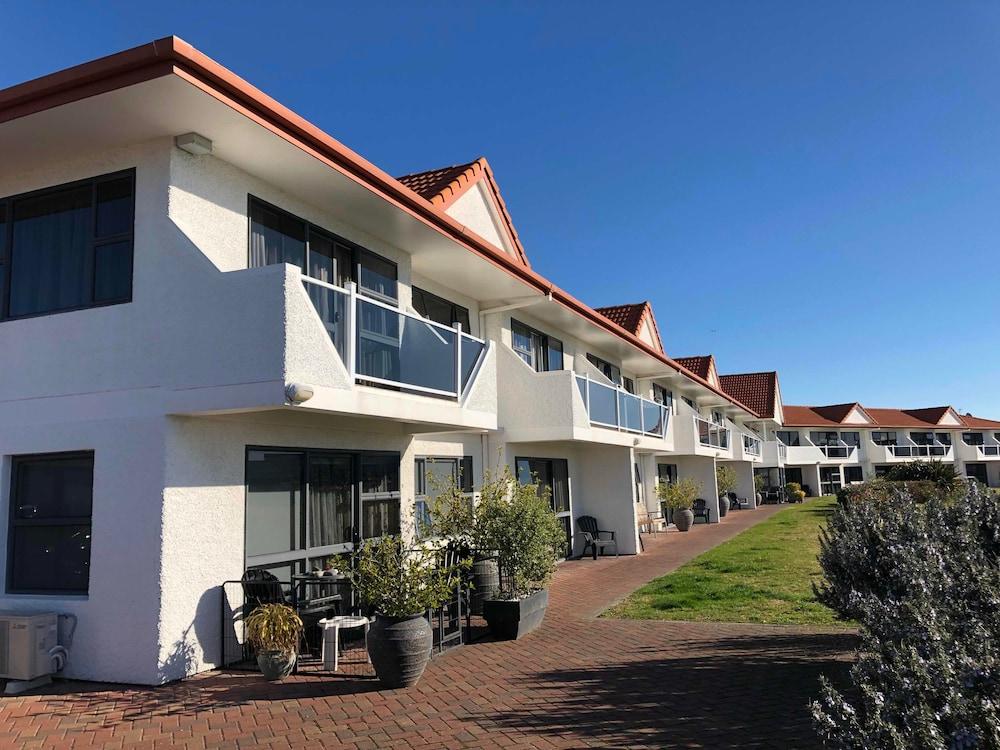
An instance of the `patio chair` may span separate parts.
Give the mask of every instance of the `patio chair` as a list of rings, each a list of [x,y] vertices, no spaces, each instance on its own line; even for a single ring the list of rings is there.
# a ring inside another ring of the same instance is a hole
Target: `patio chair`
[[[250,569],[245,572],[241,579],[245,601],[250,606],[248,611],[265,604],[285,604],[289,602],[285,594],[279,579],[267,570],[257,569]]]
[[[614,531],[599,530],[596,518],[589,516],[582,516],[577,519],[577,523],[583,535],[585,544],[581,556],[585,556],[589,547],[592,551],[593,560],[596,560],[598,556],[606,547],[613,546],[616,558],[618,554],[618,549]],[[609,538],[601,538],[602,534],[609,535]]]
[[[692,511],[694,515],[694,521],[696,522],[699,517],[703,518],[706,524],[710,522],[710,516],[707,501],[702,498],[697,498],[692,505]]]
[[[729,492],[727,496],[729,503],[729,510],[742,510],[742,506],[739,501],[736,492]]]

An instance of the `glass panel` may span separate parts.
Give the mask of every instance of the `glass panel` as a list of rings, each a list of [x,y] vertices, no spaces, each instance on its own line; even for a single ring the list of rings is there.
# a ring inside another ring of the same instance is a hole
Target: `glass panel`
[[[348,455],[311,455],[309,466],[309,486],[310,546],[315,547],[348,543],[352,541],[353,533],[352,501],[354,492],[353,477],[353,458]]]
[[[561,341],[547,337],[548,350],[547,353],[547,369],[550,371],[562,370],[564,365],[563,362],[563,346]]]
[[[644,430],[648,433],[656,435],[662,435],[664,428],[664,421],[665,411],[663,407],[656,403],[643,400],[642,403]]]
[[[362,500],[363,538],[370,538],[399,533],[400,526],[399,513],[400,498],[378,498],[370,499],[366,498]]]
[[[622,420],[621,425],[627,429],[635,431],[641,431],[641,406],[639,398],[633,396],[622,391],[618,391],[619,411]]]
[[[456,393],[455,352],[456,332],[446,330],[359,299],[358,304],[359,315],[357,371],[359,375],[388,380],[398,383]]]
[[[305,287],[314,306],[336,349],[346,364],[347,306],[350,298],[347,294],[303,281]]]
[[[617,416],[616,412],[617,390],[592,381],[590,381],[590,417],[591,421],[617,426]]]
[[[568,476],[568,461],[564,459],[554,459],[552,462],[552,472],[551,497],[552,507],[555,512],[568,512],[570,508],[569,481]]]
[[[395,300],[397,296],[397,270],[394,264],[370,252],[364,251],[360,253],[360,270],[359,287],[379,296]]]
[[[297,265],[305,271],[305,246],[306,227],[305,222],[289,215],[267,207],[254,200],[251,205],[250,262],[251,267],[256,267],[285,262]]]
[[[86,592],[89,584],[89,566],[91,542],[90,525],[68,525],[64,526],[19,526],[14,528],[11,581],[11,589],[17,591],[61,591]]]
[[[96,187],[97,195],[96,227],[95,234],[96,238],[104,238],[129,233],[132,228],[132,177],[126,177],[110,181],[98,183]]]
[[[468,337],[463,334],[461,351],[462,387],[463,391],[469,382],[476,366],[485,349],[485,345]]]
[[[249,451],[247,462],[246,538],[245,546],[247,558],[257,555],[289,551],[300,548],[300,538],[303,515],[302,500],[303,454],[290,452]]]
[[[93,465],[93,456],[63,457],[18,461],[16,468],[16,498],[14,508],[14,519],[90,518],[92,509]]]
[[[579,376],[575,377],[583,401],[586,407],[587,405],[587,382],[586,378]],[[589,412],[589,405],[588,407],[588,414]]]
[[[20,200],[14,204],[10,271],[11,277],[10,314],[14,316],[78,307],[88,301],[90,293],[90,281],[86,276],[86,259],[90,237],[90,218],[92,199],[92,187],[88,185]]]
[[[94,299],[97,303],[120,300],[127,300],[131,295],[132,267],[132,244],[131,240],[102,245],[95,248],[95,260]]]
[[[453,315],[455,306],[447,300],[415,287],[412,289],[413,299],[413,307],[421,316],[447,326],[452,326],[455,321]],[[468,328],[463,325],[463,330],[468,331]],[[466,316],[466,326],[468,321]]]
[[[399,491],[399,455],[387,455],[363,456],[361,460],[361,480],[363,493],[390,493]]]
[[[344,287],[351,279],[351,253],[349,249],[338,243],[330,236],[311,227],[309,233],[309,261],[308,276],[334,285]]]

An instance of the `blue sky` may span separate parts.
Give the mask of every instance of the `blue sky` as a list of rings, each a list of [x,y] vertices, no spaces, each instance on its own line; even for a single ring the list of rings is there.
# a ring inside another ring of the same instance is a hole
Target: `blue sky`
[[[436,3],[74,3],[7,6],[0,32],[0,88],[171,33],[182,37],[393,174],[488,156],[535,269],[594,306],[651,299],[668,352],[678,356],[713,352],[723,372],[778,369],[786,403],[830,403],[857,400],[872,406],[902,407],[945,404],[1000,419],[1000,264],[996,260],[1000,225],[1000,3],[727,3]]]

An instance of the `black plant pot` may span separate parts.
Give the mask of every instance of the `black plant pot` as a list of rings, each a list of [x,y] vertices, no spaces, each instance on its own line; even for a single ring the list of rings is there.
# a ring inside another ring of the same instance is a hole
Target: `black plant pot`
[[[502,600],[492,599],[484,601],[483,614],[492,635],[498,638],[508,640],[517,640],[538,628],[542,623],[548,603],[548,591],[544,589],[518,600]]]
[[[381,683],[389,688],[411,687],[419,680],[431,655],[433,635],[430,625],[422,613],[402,618],[392,618],[378,615],[370,627],[368,635],[368,652],[376,674]]]
[[[471,613],[475,615],[482,615],[484,602],[495,597],[499,589],[499,573],[496,559],[481,557],[474,560],[471,572],[471,580],[472,588],[470,606]]]

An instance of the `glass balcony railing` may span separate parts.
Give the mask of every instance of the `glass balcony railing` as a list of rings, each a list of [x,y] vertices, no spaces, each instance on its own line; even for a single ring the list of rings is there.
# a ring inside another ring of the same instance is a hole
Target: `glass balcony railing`
[[[855,448],[846,444],[842,444],[840,445],[821,445],[817,446],[827,458],[848,458]]]
[[[593,381],[586,376],[577,375],[576,379],[591,423],[599,426],[660,437],[665,437],[669,418],[668,406],[629,393],[625,390]]]
[[[303,277],[304,286],[337,351],[355,380],[368,384],[396,387],[430,395],[461,398],[475,378],[487,348],[486,342],[454,328],[450,328],[383,303],[308,277]]]
[[[761,455],[761,442],[760,440],[749,435],[743,434],[743,442],[744,452],[748,455],[760,457]]]
[[[1000,456],[1000,445],[979,445],[978,448],[980,454],[984,456]]]
[[[951,446],[939,445],[916,445],[888,446],[890,453],[897,457],[944,457],[948,452]]]
[[[729,429],[723,426],[696,416],[693,417],[696,431],[698,435],[698,439],[701,445],[721,449],[729,449]]]

